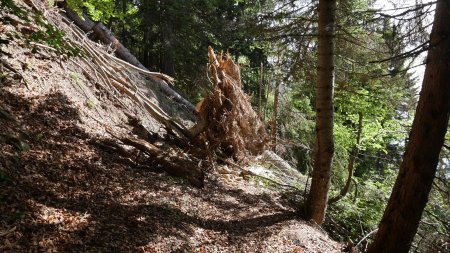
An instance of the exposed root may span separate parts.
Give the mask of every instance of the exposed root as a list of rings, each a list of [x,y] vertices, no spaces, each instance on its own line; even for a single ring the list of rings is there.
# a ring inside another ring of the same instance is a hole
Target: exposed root
[[[257,155],[263,151],[267,141],[266,138],[265,127],[256,113],[251,106],[249,96],[244,93],[241,82],[239,66],[232,61],[228,52],[223,59],[222,54],[216,55],[210,46],[208,52],[210,63],[209,71],[214,85],[213,92],[202,101],[201,108],[199,108],[199,114],[202,120],[201,125],[201,131],[197,130],[199,139],[213,149],[240,162],[245,161],[248,155]]]

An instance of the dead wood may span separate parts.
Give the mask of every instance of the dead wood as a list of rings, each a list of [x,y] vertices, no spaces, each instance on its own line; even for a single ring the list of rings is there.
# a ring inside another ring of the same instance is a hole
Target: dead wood
[[[222,58],[222,54],[216,55],[210,46],[208,52],[210,63],[209,70],[214,86],[212,93],[204,99],[198,113],[201,119],[200,123],[192,129],[191,133],[198,135],[198,139],[203,143],[207,143],[210,148],[238,161],[244,161],[248,155],[255,155],[261,153],[264,149],[266,142],[266,138],[265,127],[251,105],[249,96],[243,93],[239,66],[232,61],[228,53]]]
[[[145,140],[128,136],[121,136],[116,133],[112,132],[111,128],[106,131],[111,134],[115,138],[121,141],[123,144],[131,146],[146,154],[153,160],[153,164],[160,166],[160,169],[172,175],[185,178],[193,185],[200,188],[204,187],[204,171],[198,166],[196,162],[190,159],[183,154],[175,152],[170,153],[165,151],[146,141]]]
[[[186,141],[192,139],[191,133],[180,123],[173,119],[141,91],[128,77],[125,72],[126,68],[136,71],[147,76],[154,76],[171,82],[172,78],[160,73],[150,72],[145,70],[141,70],[113,56],[99,50],[95,50],[95,46],[93,42],[89,40],[79,27],[72,25],[69,21],[62,19],[69,24],[69,29],[73,38],[70,42],[77,45],[79,47],[91,58],[92,63],[90,63],[86,60],[87,65],[97,70],[104,87],[108,90],[114,91],[118,94],[124,94],[134,101],[140,106],[152,117],[164,125],[168,132],[174,132],[178,133],[178,137]],[[87,19],[85,24],[90,24]],[[67,13],[71,13],[69,9]],[[80,27],[84,29],[84,25]]]
[[[100,22],[95,23],[86,16],[82,18],[78,16],[78,14],[65,6],[64,7],[66,15],[80,28],[86,33],[93,32],[97,36],[99,40],[106,44],[111,46],[115,51],[116,55],[127,63],[121,62],[119,64],[129,67],[133,66],[132,68],[149,77],[152,84],[157,86],[163,93],[171,98],[175,101],[185,106],[191,113],[195,109],[192,103],[183,98],[183,97],[171,88],[169,86],[166,81],[172,80],[167,75],[151,72],[143,65],[139,62],[135,56],[124,46],[120,42],[112,33],[109,29]]]
[[[115,141],[113,140],[106,139],[104,140],[94,140],[90,142],[102,148],[111,152],[119,154],[121,157],[130,159],[131,160],[136,157],[133,153],[127,150],[122,146]]]

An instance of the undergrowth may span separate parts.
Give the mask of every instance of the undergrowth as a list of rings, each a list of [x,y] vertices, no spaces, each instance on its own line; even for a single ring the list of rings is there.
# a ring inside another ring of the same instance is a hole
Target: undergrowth
[[[32,54],[38,52],[39,48],[38,44],[43,44],[55,49],[58,54],[70,57],[82,56],[80,48],[69,43],[65,38],[66,34],[62,31],[51,24],[47,22],[41,11],[36,10],[30,13],[19,7],[11,0],[1,0],[0,5],[6,12],[16,16],[19,20],[16,19],[10,16],[4,16],[1,21],[6,24],[10,24],[16,26],[19,24],[23,27],[20,33],[16,32],[5,33],[6,40],[3,41],[3,44],[7,44],[11,41],[16,40],[23,40],[26,46],[32,50]]]

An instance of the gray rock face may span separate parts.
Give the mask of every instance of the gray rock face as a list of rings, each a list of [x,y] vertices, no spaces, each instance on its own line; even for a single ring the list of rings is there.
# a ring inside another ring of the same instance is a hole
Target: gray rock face
[[[256,158],[256,163],[250,165],[245,168],[246,169],[257,175],[269,178],[279,183],[298,187],[303,185],[306,183],[307,177],[295,169],[290,166],[289,163],[273,152],[266,150],[261,155]]]

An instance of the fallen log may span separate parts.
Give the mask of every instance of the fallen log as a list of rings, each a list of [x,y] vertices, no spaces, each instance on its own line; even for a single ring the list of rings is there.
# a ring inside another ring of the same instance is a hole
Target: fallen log
[[[118,91],[122,94],[126,94],[127,96],[138,104],[142,106],[145,111],[152,117],[164,125],[169,132],[175,131],[182,140],[189,140],[192,138],[192,134],[183,125],[172,118],[148,97],[154,97],[154,94],[150,93],[146,93],[130,80],[128,76],[123,73],[121,66],[133,70],[137,71],[141,74],[152,77],[153,76],[169,81],[171,81],[171,77],[160,73],[147,71],[140,69],[101,50],[96,50],[93,42],[89,40],[83,32],[78,26],[74,25],[66,18],[62,20],[69,25],[69,29],[72,33],[73,39],[71,42],[82,49],[92,59],[94,66],[92,66],[88,63],[95,71],[99,70],[99,75],[102,79],[105,86],[110,87]]]
[[[120,42],[104,24],[100,22],[96,22],[92,21],[89,17],[85,16],[83,18],[79,17],[77,13],[70,9],[63,3],[62,7],[63,7],[68,18],[69,18],[79,27],[86,33],[92,32],[104,43],[111,46],[115,51],[116,55],[121,59],[136,67],[142,69],[143,71],[150,72],[144,65],[140,63],[138,59],[124,46]],[[194,105],[184,98],[170,87],[165,80],[154,76],[147,75],[150,80],[152,84],[156,85],[164,94],[170,97],[170,98],[186,107],[189,111],[193,112],[195,108]]]
[[[183,155],[171,154],[142,139],[140,139],[128,136],[120,136],[115,133],[114,134],[110,128],[105,130],[115,138],[121,141],[123,144],[135,147],[138,150],[149,155],[151,159],[153,159],[155,163],[161,166],[161,169],[171,175],[181,177],[186,179],[193,185],[200,188],[204,187],[204,171],[198,167],[197,163],[193,161],[183,157]]]

